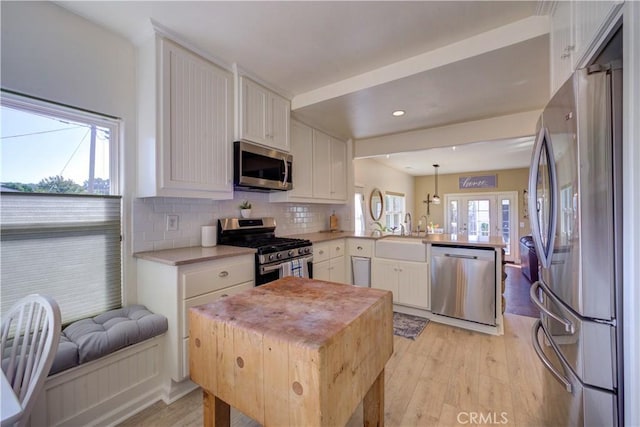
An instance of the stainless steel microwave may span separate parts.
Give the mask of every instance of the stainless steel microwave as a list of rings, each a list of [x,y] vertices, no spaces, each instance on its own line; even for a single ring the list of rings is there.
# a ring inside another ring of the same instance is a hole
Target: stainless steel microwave
[[[234,186],[240,189],[264,191],[284,191],[293,189],[292,176],[292,155],[287,153],[272,149],[267,148],[244,141],[236,141],[234,144]]]

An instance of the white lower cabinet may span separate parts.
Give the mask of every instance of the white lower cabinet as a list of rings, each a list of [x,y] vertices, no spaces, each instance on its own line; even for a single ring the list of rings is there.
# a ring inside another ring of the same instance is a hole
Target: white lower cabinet
[[[314,254],[313,271],[313,279],[322,280],[342,283],[346,283],[345,247],[345,243],[344,239],[339,239],[326,242],[316,243],[313,247]]]
[[[371,274],[371,287],[381,289],[388,290],[393,293],[393,302],[395,303],[430,310],[429,291],[429,263],[418,262],[400,261],[376,258],[372,259]]]
[[[190,307],[212,302],[219,298],[232,295],[254,287],[254,254],[176,266],[140,259],[137,264],[138,274],[138,303],[146,305],[151,311],[167,316],[169,325],[165,350],[165,360],[166,370],[174,381],[179,382],[189,377],[189,360],[188,356],[189,332],[188,313]]]

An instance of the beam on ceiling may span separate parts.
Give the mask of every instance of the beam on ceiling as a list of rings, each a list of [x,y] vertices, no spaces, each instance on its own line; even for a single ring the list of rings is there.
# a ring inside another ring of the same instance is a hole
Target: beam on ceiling
[[[408,152],[433,148],[456,146],[475,142],[514,138],[534,135],[537,122],[543,110],[534,110],[525,112],[444,126],[405,132],[366,139],[355,140],[354,145],[354,158],[363,158],[395,153]]]
[[[293,97],[292,102],[292,111],[297,109],[382,84],[423,72],[525,41],[549,33],[550,25],[548,16],[532,16],[515,22],[483,33],[449,45],[337,82]]]

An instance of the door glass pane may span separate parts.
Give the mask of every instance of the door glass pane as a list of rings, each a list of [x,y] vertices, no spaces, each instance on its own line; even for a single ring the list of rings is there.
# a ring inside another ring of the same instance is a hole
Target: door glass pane
[[[506,245],[505,250],[505,255],[510,255],[511,253],[510,234],[511,236],[511,225],[510,221],[511,213],[511,204],[509,199],[502,199],[501,202],[500,223],[501,221],[501,233],[503,241]]]
[[[449,206],[449,233],[456,234],[458,233],[458,225],[459,221],[458,214],[458,200],[451,200]]]
[[[364,197],[363,193],[356,192],[354,196],[355,224],[355,233],[364,233],[365,229],[364,204]]]
[[[490,205],[489,200],[468,200],[468,237],[488,237],[490,234]]]

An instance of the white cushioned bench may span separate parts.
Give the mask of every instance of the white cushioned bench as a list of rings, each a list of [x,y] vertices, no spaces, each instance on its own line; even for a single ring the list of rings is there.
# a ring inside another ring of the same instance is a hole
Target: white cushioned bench
[[[58,350],[49,374],[52,375],[75,366],[100,358],[127,346],[135,344],[166,332],[168,328],[167,318],[161,315],[152,313],[142,305],[132,305],[123,308],[111,310],[94,317],[76,321],[64,328],[61,335]]]
[[[161,399],[167,401],[165,390],[167,378],[163,372],[163,354],[165,333],[168,329],[168,320],[163,315],[151,313],[143,305],[133,305],[108,311],[92,318],[76,321],[64,328],[52,368],[32,413],[31,426],[73,426],[114,425]]]

